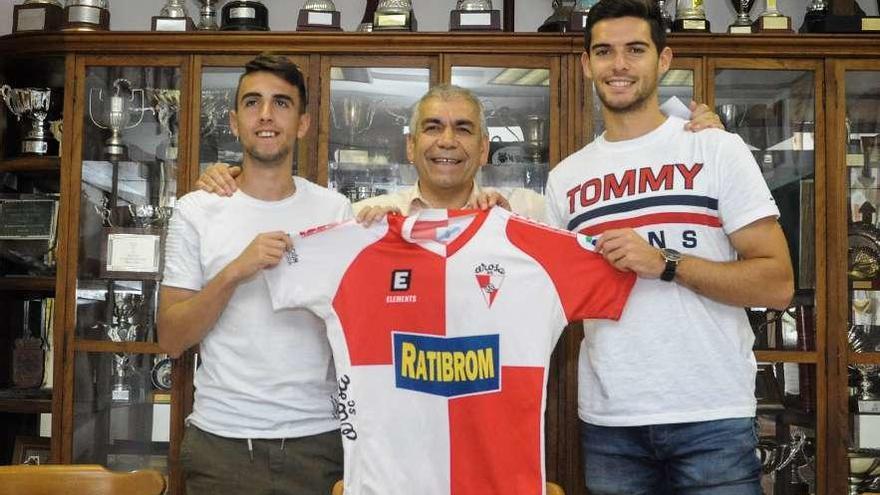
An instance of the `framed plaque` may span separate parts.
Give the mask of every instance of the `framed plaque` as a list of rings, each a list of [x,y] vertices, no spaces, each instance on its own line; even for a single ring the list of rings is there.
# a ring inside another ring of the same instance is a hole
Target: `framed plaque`
[[[111,227],[104,229],[101,246],[100,273],[102,278],[107,278],[133,280],[161,280],[163,264],[163,254],[165,235],[163,229],[150,227],[142,228],[123,228]]]
[[[57,224],[58,202],[53,199],[9,199],[0,201],[0,240],[45,240],[51,243],[54,241]]]

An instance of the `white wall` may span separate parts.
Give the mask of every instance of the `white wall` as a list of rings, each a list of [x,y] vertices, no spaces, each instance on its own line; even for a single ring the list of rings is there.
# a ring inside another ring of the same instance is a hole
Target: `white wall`
[[[161,0],[110,0],[111,29],[115,31],[126,31],[149,30],[150,18],[158,13],[165,1]],[[448,31],[449,12],[455,5],[455,0],[412,0],[421,31]],[[516,31],[534,32],[552,12],[551,0],[516,0]],[[270,13],[270,26],[273,31],[295,31],[297,13],[304,0],[263,0]],[[724,32],[735,14],[728,0],[705,0],[706,7],[713,32]],[[342,13],[342,23],[345,30],[353,30],[363,16],[365,0],[334,0],[338,10]],[[795,29],[801,24],[808,0],[779,0],[778,4],[785,14],[791,16]],[[12,22],[12,4],[22,4],[24,0],[0,0],[0,35],[10,34]],[[876,0],[857,0],[869,15],[878,15]],[[198,13],[198,1],[186,0],[191,16],[196,18]],[[764,0],[757,0],[753,14],[763,11]],[[494,0],[495,8],[501,8],[502,0]],[[222,5],[226,1],[220,0],[217,5]],[[670,8],[674,1],[669,0]]]

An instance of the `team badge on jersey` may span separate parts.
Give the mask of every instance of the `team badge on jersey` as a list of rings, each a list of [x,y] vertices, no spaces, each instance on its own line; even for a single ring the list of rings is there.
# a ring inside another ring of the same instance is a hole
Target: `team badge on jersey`
[[[481,263],[475,267],[475,275],[477,283],[488,307],[491,308],[494,301],[497,296],[505,277],[505,269],[498,264],[493,264]]]
[[[576,233],[576,238],[579,245],[584,249],[592,252],[596,252],[596,245],[598,241],[598,237],[584,234],[580,233]]]
[[[454,397],[499,390],[500,386],[500,371],[499,338],[498,334],[448,338],[430,335],[393,332],[393,343],[396,387],[445,397]]]

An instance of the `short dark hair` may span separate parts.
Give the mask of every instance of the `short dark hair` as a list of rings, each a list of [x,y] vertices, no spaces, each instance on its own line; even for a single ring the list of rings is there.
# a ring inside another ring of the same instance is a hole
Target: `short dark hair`
[[[655,0],[602,0],[590,8],[585,29],[585,48],[589,54],[592,37],[592,27],[602,20],[626,17],[634,17],[644,20],[649,24],[652,40],[656,47],[658,54],[666,47],[666,34],[660,9]]]
[[[297,88],[300,99],[300,111],[303,113],[308,102],[304,77],[298,66],[286,57],[266,52],[259,55],[244,65],[245,72],[240,76],[236,90],[234,106],[237,110],[239,92],[243,79],[248,75],[258,72],[267,72],[273,74],[289,83]]]

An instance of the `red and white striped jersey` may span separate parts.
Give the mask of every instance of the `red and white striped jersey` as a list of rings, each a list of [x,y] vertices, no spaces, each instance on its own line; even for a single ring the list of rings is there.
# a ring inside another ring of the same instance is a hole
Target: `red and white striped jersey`
[[[635,279],[633,274],[618,272],[593,251],[593,238],[542,226],[498,208],[487,211],[424,210],[411,217],[393,216],[366,229],[351,221],[294,236],[294,248],[278,267],[265,272],[275,310],[306,306],[326,321],[340,388],[334,402],[341,424],[345,450],[345,492],[351,495],[381,494],[472,495],[487,493],[533,495],[544,493],[543,416],[548,363],[554,347],[566,322],[588,318],[619,318]]]

